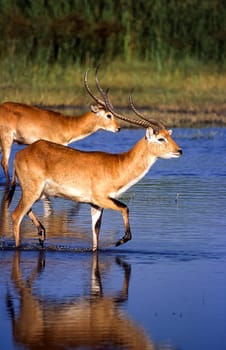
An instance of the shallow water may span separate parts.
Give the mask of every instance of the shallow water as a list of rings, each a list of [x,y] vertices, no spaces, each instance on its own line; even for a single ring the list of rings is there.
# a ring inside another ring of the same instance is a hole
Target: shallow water
[[[104,211],[98,256],[90,252],[92,242],[90,209],[88,205],[75,203],[61,199],[52,199],[50,203],[41,201],[35,204],[34,210],[46,227],[47,237],[44,252],[40,251],[36,231],[27,217],[21,226],[23,245],[22,251],[15,251],[10,216],[20,197],[20,190],[18,186],[9,211],[1,199],[0,244],[0,264],[1,268],[0,283],[0,349],[152,349],[153,344],[174,349],[205,350],[211,349],[222,350],[226,348],[226,334],[225,330],[226,316],[225,282],[226,272],[226,224],[225,220],[226,194],[226,128],[175,129],[173,136],[185,153],[180,159],[158,160],[146,177],[120,197],[129,207],[133,240],[115,249],[114,244],[123,234],[122,218],[118,212]],[[99,132],[72,145],[82,149],[100,149],[113,152],[126,150],[145,134],[143,130],[123,130],[118,134]],[[0,186],[0,199],[4,198],[4,186]],[[5,181],[1,170],[0,183]],[[14,146],[13,154],[21,147]]]

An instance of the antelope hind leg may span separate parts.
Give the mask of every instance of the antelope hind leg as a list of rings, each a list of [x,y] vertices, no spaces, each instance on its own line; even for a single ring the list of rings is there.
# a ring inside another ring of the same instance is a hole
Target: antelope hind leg
[[[39,237],[39,242],[41,246],[42,247],[43,247],[46,236],[45,229],[41,222],[37,219],[36,215],[33,212],[31,208],[27,214],[30,218],[34,224],[37,228]]]

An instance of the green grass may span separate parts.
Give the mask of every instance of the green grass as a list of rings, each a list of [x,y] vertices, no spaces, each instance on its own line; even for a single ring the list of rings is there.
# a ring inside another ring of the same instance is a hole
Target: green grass
[[[226,110],[226,72],[220,72],[213,67],[202,66],[196,62],[188,62],[177,66],[168,64],[167,68],[159,70],[154,66],[149,63],[137,62],[130,64],[115,61],[108,64],[101,64],[99,72],[99,79],[103,87],[111,89],[109,93],[112,101],[115,106],[124,107],[128,106],[128,99],[131,89],[134,89],[133,95],[135,103],[137,107],[142,107],[164,109],[178,109],[202,112],[207,111],[219,111]],[[1,74],[0,90],[2,102],[9,100],[33,104],[57,106],[60,105],[88,107],[91,100],[84,88],[83,81],[83,77],[87,68],[90,68],[89,75],[89,84],[95,92],[94,75],[94,67],[87,65],[83,66],[77,65],[70,65],[63,67],[57,64],[51,66],[29,65],[22,62],[17,62],[11,65],[6,62],[0,64]]]

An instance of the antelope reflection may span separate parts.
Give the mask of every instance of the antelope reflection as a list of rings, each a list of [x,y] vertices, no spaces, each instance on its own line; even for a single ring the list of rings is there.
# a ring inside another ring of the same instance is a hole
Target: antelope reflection
[[[130,266],[119,258],[116,258],[116,262],[121,268],[123,272],[123,282],[120,292],[112,296],[104,296],[97,253],[92,254],[91,268],[90,291],[90,295],[81,297],[62,305],[53,304],[47,300],[40,300],[38,296],[32,293],[32,285],[37,277],[43,272],[45,264],[44,255],[40,254],[37,265],[26,280],[23,276],[20,266],[20,252],[16,251],[14,256],[11,277],[16,290],[19,303],[18,312],[16,310],[12,294],[8,293],[7,304],[11,316],[14,341],[18,344],[26,346],[30,349],[67,349],[71,348],[88,349],[94,348],[103,349],[155,349],[154,345],[139,326],[132,321],[119,309],[119,305],[128,299],[128,292],[131,269]]]
[[[43,221],[47,230],[47,234],[49,239],[51,240],[59,237],[59,235],[69,238],[78,239],[82,241],[86,242],[90,240],[90,232],[80,225],[75,222],[79,220],[79,215],[81,207],[80,203],[73,203],[67,206],[67,205],[59,206],[61,205],[54,205],[46,196],[42,201],[43,205],[43,210],[41,206],[39,211],[42,212]],[[4,187],[0,193],[0,245],[2,244],[6,248],[7,246],[11,247],[14,242],[10,242],[13,238],[12,221],[11,212],[9,209],[9,203],[8,188]],[[23,237],[29,237],[33,236],[33,228],[29,221],[23,226]]]

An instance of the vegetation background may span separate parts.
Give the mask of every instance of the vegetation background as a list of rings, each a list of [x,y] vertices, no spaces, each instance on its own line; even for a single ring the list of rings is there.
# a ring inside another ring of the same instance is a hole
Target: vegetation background
[[[115,105],[126,106],[131,88],[135,89],[136,104],[155,110],[190,112],[193,116],[197,111],[205,116],[210,112],[212,120],[225,123],[226,113],[226,5],[224,0],[120,0],[116,1],[110,0],[0,0],[0,62],[1,76],[0,89],[2,101],[8,100],[47,105],[87,105],[89,98],[83,89],[83,76],[86,69],[101,64],[100,79],[104,86],[110,88],[112,98]],[[91,69],[89,81],[92,86],[93,81]]]

